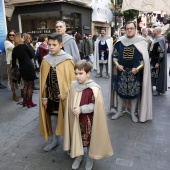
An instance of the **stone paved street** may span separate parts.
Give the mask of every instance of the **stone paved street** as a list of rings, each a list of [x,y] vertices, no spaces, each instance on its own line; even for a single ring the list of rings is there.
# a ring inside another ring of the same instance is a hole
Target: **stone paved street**
[[[153,98],[153,120],[145,123],[133,123],[129,115],[127,114],[117,120],[111,120],[112,113],[107,112],[107,119],[110,136],[114,152],[113,157],[95,161],[93,170],[170,170],[170,90],[168,90],[165,95],[161,95]],[[1,89],[0,92],[0,170],[71,170],[71,166],[73,161],[62,149],[62,137],[60,137],[60,144],[58,147],[47,153],[42,150],[46,144],[43,138],[39,136],[38,107],[28,109],[21,106],[12,101],[12,97],[11,92],[6,89]],[[98,79],[94,78],[95,74],[93,71],[91,76],[102,88],[106,110],[108,111],[109,79],[101,78]],[[33,101],[38,104],[39,91],[34,91]],[[85,161],[83,161],[79,170],[84,170]],[[168,56],[168,66],[170,66],[170,56]],[[168,76],[168,84],[170,87],[170,79]],[[17,93],[19,96],[20,92],[18,89]],[[36,86],[38,86],[38,81],[36,81]],[[6,84],[5,80],[2,84]]]

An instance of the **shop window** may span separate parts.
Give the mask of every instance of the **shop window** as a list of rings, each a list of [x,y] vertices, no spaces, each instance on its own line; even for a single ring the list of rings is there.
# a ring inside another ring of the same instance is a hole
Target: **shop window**
[[[75,30],[79,33],[81,34],[81,14],[77,13],[75,13]]]
[[[21,15],[21,19],[22,31],[24,33],[28,33],[33,35],[48,34],[55,32],[55,24],[57,20],[60,20],[60,11],[54,11],[56,12],[51,12],[37,13],[33,13]]]
[[[69,11],[63,11],[62,19],[66,24],[67,30],[75,31],[81,34],[81,14],[77,13],[67,12]]]

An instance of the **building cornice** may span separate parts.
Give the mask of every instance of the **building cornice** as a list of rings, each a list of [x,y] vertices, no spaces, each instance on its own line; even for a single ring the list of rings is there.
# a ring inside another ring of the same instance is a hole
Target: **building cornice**
[[[5,4],[5,6],[13,6],[15,7],[20,6],[35,5],[39,4],[52,3],[63,2],[72,4],[85,7],[90,8],[91,8],[91,6],[92,0],[82,0],[84,1],[80,0],[4,0]]]

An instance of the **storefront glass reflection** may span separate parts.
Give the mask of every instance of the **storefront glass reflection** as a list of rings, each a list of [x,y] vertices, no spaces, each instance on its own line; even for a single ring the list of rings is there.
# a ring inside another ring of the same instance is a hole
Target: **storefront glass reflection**
[[[78,32],[81,33],[81,14],[77,13],[67,12],[69,11],[64,11],[61,13],[60,11],[56,11],[56,12],[35,13],[33,13],[21,15],[22,31],[24,33],[29,33],[33,35],[45,34],[49,34],[53,32],[55,32],[55,25],[57,20],[62,20],[59,18],[63,18],[61,19],[66,22],[67,30],[73,30]],[[61,15],[62,13],[62,17]]]

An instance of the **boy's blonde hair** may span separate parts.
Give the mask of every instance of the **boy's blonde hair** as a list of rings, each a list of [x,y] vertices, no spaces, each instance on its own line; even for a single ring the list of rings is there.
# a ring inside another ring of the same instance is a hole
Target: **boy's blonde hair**
[[[23,35],[21,33],[17,33],[14,38],[14,42],[15,46],[19,46],[18,45],[23,43],[22,39]]]
[[[78,69],[79,70],[83,70],[87,73],[91,71],[92,67],[92,64],[86,60],[80,60],[75,64],[74,69],[74,70]]]

